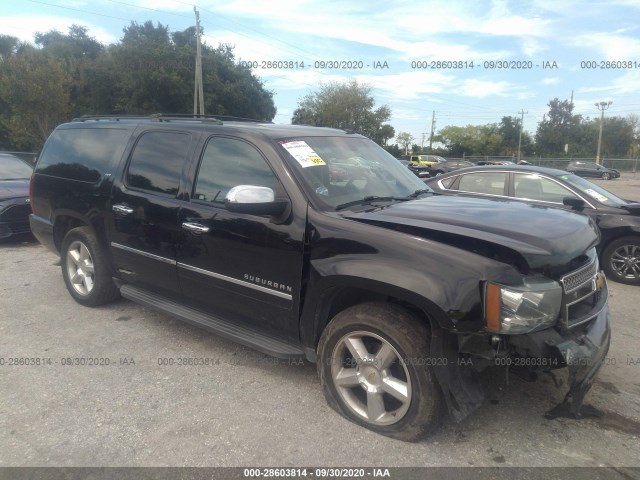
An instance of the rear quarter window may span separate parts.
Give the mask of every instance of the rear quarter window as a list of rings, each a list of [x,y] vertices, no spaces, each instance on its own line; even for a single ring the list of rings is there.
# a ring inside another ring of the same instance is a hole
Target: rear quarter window
[[[54,131],[47,143],[36,168],[36,173],[86,182],[96,182],[105,171],[109,170],[121,159],[131,133],[124,129],[90,128],[73,128],[71,129],[62,129]]]

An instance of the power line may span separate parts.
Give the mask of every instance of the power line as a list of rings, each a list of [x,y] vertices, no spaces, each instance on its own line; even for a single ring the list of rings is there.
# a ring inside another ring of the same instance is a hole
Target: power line
[[[77,8],[59,5],[41,1],[37,0],[27,0],[28,2],[44,5],[55,7],[68,10],[86,13],[98,16],[115,19],[122,20],[129,22],[132,20],[120,17],[99,13]]]

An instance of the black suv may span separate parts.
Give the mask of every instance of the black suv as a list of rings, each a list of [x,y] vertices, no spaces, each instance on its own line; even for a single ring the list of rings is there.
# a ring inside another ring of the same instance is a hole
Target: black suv
[[[618,170],[605,167],[594,162],[578,161],[573,161],[568,164],[566,169],[568,172],[573,173],[579,176],[593,178],[600,178],[605,180],[609,180],[617,178],[620,178],[620,173]]]
[[[477,372],[495,365],[531,376],[564,366],[570,369],[570,387],[563,406],[576,416],[608,350],[610,335],[607,284],[596,259],[597,229],[587,216],[517,203],[436,195],[403,165],[376,144],[362,136],[340,130],[214,119],[155,116],[148,118],[86,117],[58,127],[46,142],[31,181],[31,228],[39,240],[61,255],[62,276],[72,297],[83,305],[96,306],[123,296],[279,358],[303,358],[316,363],[328,404],[345,417],[376,432],[404,440],[415,440],[435,425],[445,406],[455,420],[462,419],[484,401]]]

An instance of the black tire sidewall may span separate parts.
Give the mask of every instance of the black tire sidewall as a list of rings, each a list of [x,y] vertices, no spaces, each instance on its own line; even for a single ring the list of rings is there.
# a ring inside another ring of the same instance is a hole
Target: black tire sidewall
[[[104,253],[98,244],[96,237],[92,230],[88,227],[79,227],[71,230],[65,236],[60,249],[61,257],[61,266],[63,278],[67,289],[76,302],[86,306],[97,306],[110,302],[119,296],[118,291],[113,282]],[[67,258],[70,244],[76,241],[80,242],[89,250],[94,268],[94,285],[92,290],[86,295],[82,295],[75,290],[68,275],[67,266]]]
[[[360,321],[346,322],[339,313],[334,319],[339,325],[328,325],[321,339],[318,360],[318,369],[326,398],[330,406],[342,415],[357,424],[381,434],[405,441],[416,441],[437,422],[440,411],[440,390],[433,373],[426,360],[429,355],[428,342],[428,329],[423,328],[414,329],[415,325],[409,325],[409,329],[415,331],[416,336],[406,336],[407,325],[399,329],[395,326],[407,319],[394,318],[381,325],[380,319],[372,318],[365,322]],[[404,362],[411,380],[411,405],[401,420],[391,425],[376,425],[368,422],[357,415],[344,403],[333,382],[331,374],[331,357],[334,349],[339,340],[349,333],[356,331],[368,331],[381,337],[395,348]],[[420,363],[417,358],[424,358],[426,362]],[[353,307],[342,313],[349,312]],[[425,337],[419,338],[420,333]]]

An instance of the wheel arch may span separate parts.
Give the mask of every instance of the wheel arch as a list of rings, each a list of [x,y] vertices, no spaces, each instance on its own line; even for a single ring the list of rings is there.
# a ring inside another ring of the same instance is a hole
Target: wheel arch
[[[366,279],[360,279],[356,282],[347,277],[326,279],[322,288],[316,288],[317,294],[306,302],[301,319],[300,330],[302,340],[306,348],[308,357],[315,354],[320,336],[333,317],[342,311],[355,305],[370,302],[386,302],[399,305],[411,312],[431,329],[442,326],[451,327],[451,321],[447,316],[436,304],[416,293],[387,283]]]
[[[599,256],[600,260],[603,260],[602,256],[607,247],[613,242],[623,237],[630,236],[635,237],[640,241],[640,226],[631,226],[625,226],[619,227],[608,231],[611,233],[608,233],[599,246]]]
[[[86,226],[92,228],[94,227],[87,218],[71,210],[64,210],[57,212],[53,222],[53,234],[54,244],[60,253],[63,240],[66,235],[71,229]]]

